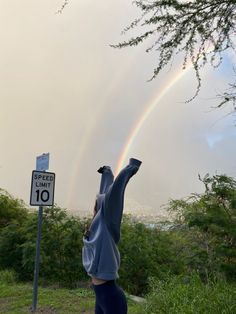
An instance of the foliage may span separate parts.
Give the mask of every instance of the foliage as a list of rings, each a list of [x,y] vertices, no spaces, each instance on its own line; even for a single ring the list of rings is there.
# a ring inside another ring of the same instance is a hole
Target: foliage
[[[42,258],[42,262],[44,258],[44,264],[49,267],[42,270],[45,274],[45,277],[49,277],[51,273],[54,273],[54,280],[60,278],[62,283],[72,286],[77,286],[79,281],[79,280],[87,278],[86,274],[82,265],[82,241],[84,225],[80,219],[69,216],[65,211],[55,207],[53,210],[49,209],[45,214],[44,233],[44,237],[41,245],[44,247],[44,255]]]
[[[235,45],[234,36],[236,28],[235,12],[236,8],[236,0],[230,0],[219,1],[211,0],[158,0],[136,0],[132,2],[141,10],[141,16],[133,21],[123,32],[125,33],[129,31],[138,29],[139,35],[135,35],[128,40],[111,46],[117,48],[121,48],[129,46],[136,46],[148,39],[148,47],[145,52],[158,51],[158,62],[151,79],[154,79],[164,67],[171,63],[174,56],[183,52],[183,69],[188,63],[192,64],[195,71],[198,84],[196,92],[193,98],[198,94],[201,86],[201,82],[200,69],[209,63],[214,67],[219,67],[223,59],[222,53],[227,50],[235,51]],[[231,100],[236,101],[235,94],[226,92],[221,103]]]
[[[120,281],[121,285],[130,293],[137,295],[141,295],[147,293],[148,283],[148,277],[153,276],[162,279],[168,274],[178,274],[182,272],[184,268],[183,260],[179,259],[176,255],[175,243],[167,232],[162,232],[156,228],[150,228],[141,223],[134,222],[126,216],[122,225],[122,232],[121,230],[122,238],[119,247],[121,256]]]
[[[11,196],[8,192],[2,189],[0,189],[0,229],[10,224],[14,223],[18,224],[22,224],[26,217],[28,212],[27,211],[26,207],[23,201],[15,198]]]
[[[0,272],[0,283],[13,284],[15,284],[17,280],[17,275],[15,271],[11,270],[3,270],[1,271]]]
[[[7,226],[3,228],[0,234],[0,269],[12,269],[18,273],[22,273],[22,265],[21,261],[22,257],[22,246],[25,240],[25,239],[22,227],[19,226],[15,224],[12,224]]]
[[[83,231],[85,222],[71,216],[66,213],[66,211],[58,207],[44,208],[42,234],[40,256],[41,256],[40,277],[47,281],[52,281],[64,285],[72,287],[76,287],[79,281],[87,278],[81,262],[82,240]],[[22,201],[13,198],[6,192],[0,199],[1,205],[0,209],[1,213],[0,220],[5,222],[5,226],[0,229],[0,269],[11,269],[18,273],[20,280],[32,280],[34,269],[36,240],[37,234],[37,212],[31,213],[26,210]]]
[[[169,205],[169,210],[176,213],[176,224],[182,226],[189,226],[185,233],[191,244],[191,253],[189,256],[189,266],[198,270],[207,277],[211,273],[222,273],[230,280],[236,280],[236,180],[225,175],[216,175],[211,177],[207,174],[203,179],[199,177],[205,186],[205,193],[201,194],[194,194],[186,200],[172,200]]]
[[[47,281],[57,282],[60,284],[72,287],[77,287],[79,280],[87,278],[81,262],[83,223],[80,219],[68,215],[65,210],[58,207],[44,208],[41,246],[41,250],[40,252],[41,258],[40,275]],[[26,223],[25,228],[26,240],[22,247],[22,261],[24,272],[24,274],[28,274],[31,277],[33,273],[34,264],[35,248],[36,236],[37,232],[36,215],[33,220]]]
[[[22,268],[21,261],[22,251],[21,246],[25,240],[24,232],[22,232],[23,225],[30,215],[23,201],[15,198],[5,191],[0,188],[0,269],[4,269],[8,268],[20,273]]]
[[[121,232],[122,236],[119,246],[121,257],[121,263],[119,284],[130,294],[143,295],[149,291],[149,278],[154,277],[158,280],[166,280],[171,276],[180,275],[187,276],[196,270],[204,283],[210,283],[212,279],[224,277],[229,283],[236,280],[236,183],[234,179],[224,175],[206,176],[200,179],[205,187],[205,192],[201,194],[192,194],[188,199],[172,200],[169,204],[169,211],[175,215],[175,219],[169,229],[163,228],[161,224],[154,228],[135,221],[130,217],[124,216]],[[40,280],[43,284],[47,283],[73,288],[80,286],[82,282],[90,280],[83,268],[81,253],[83,244],[82,237],[88,221],[69,215],[65,209],[56,206],[51,208],[44,208],[41,247]],[[32,281],[34,268],[35,247],[37,232],[37,213],[27,211],[22,202],[4,194],[6,203],[2,202],[2,212],[4,217],[10,217],[0,230],[0,270],[4,271],[8,269],[16,273],[19,279]],[[6,272],[4,276],[11,278],[11,274]],[[14,215],[9,216],[13,209]]]
[[[62,4],[61,5],[61,6],[57,11],[56,13],[59,14],[61,14],[67,5],[68,5],[69,1],[70,0],[64,0]]]
[[[236,309],[236,286],[228,283],[222,280],[213,280],[206,284],[203,283],[197,274],[193,274],[190,276],[179,276],[175,277],[173,276],[163,281],[152,278],[150,281],[151,291],[147,298],[147,302],[143,304],[142,313],[155,314],[167,313],[178,314],[194,314],[199,313],[220,314],[224,313],[229,314],[235,313]]]

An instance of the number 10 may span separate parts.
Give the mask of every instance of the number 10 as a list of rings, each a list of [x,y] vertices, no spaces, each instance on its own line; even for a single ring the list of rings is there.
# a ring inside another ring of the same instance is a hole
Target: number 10
[[[44,190],[40,191],[39,189],[37,190],[36,191],[37,196],[36,199],[38,203],[41,199],[43,202],[47,202],[49,200],[50,196],[49,192],[47,191],[49,190]]]

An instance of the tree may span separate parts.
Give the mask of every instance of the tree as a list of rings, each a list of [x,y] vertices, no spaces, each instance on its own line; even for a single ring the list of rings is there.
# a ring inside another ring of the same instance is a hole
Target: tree
[[[6,191],[2,189],[0,189],[0,229],[8,225],[13,223],[18,224],[22,224],[27,217],[27,211],[26,206],[22,200],[14,198]]]
[[[69,0],[64,0],[61,5],[59,9],[58,9],[56,13],[59,14],[60,12],[60,15],[68,4],[69,2]]]
[[[119,246],[121,257],[121,267],[119,273],[121,286],[129,293],[137,295],[142,295],[146,293],[149,285],[148,283],[150,277],[154,277],[162,279],[169,275],[178,274],[182,273],[184,270],[184,262],[182,256],[179,256],[179,249],[177,245],[179,238],[176,240],[169,232],[160,230],[159,228],[150,228],[142,223],[133,221],[130,217],[124,216],[122,224],[121,239]]]
[[[70,216],[65,209],[55,206],[51,208],[47,207],[44,208],[41,247],[41,260],[40,271],[41,277],[47,282],[49,281],[57,283],[64,286],[75,287],[78,285],[79,281],[87,278],[86,274],[82,265],[82,239],[84,226],[85,222],[75,217]],[[29,277],[33,275],[36,236],[37,232],[37,215],[27,222],[24,227],[23,232],[25,236],[25,240],[22,246],[22,268],[21,272]]]
[[[24,243],[25,239],[25,235],[23,231],[23,226],[28,219],[30,215],[27,208],[26,204],[22,200],[15,198],[6,191],[0,188],[0,269],[8,268],[13,269],[19,273],[21,269],[22,244]]]
[[[208,273],[224,273],[229,280],[235,280],[236,276],[236,181],[232,178],[225,175],[215,175],[211,177],[207,174],[204,178],[199,177],[205,186],[205,192],[202,194],[193,194],[186,200],[174,200],[169,203],[169,210],[176,213],[176,221],[179,225],[188,226],[192,242],[196,244],[190,259],[190,266],[196,269],[208,277]]]
[[[111,46],[117,48],[123,48],[129,46],[136,46],[150,38],[150,43],[145,51],[148,52],[155,50],[158,52],[158,61],[150,80],[156,78],[160,71],[169,64],[177,54],[183,53],[183,70],[190,61],[195,71],[198,84],[195,94],[191,99],[196,97],[201,87],[201,78],[200,71],[208,62],[215,68],[219,67],[223,59],[223,52],[227,50],[231,50],[235,53],[235,43],[234,39],[236,28],[236,0],[230,0],[137,0],[132,2],[141,10],[141,16],[133,21],[129,26],[125,28],[124,33],[138,29],[139,35],[135,35],[128,40]],[[236,111],[236,83],[230,84],[230,89],[219,95],[221,100],[219,107],[226,103],[230,102],[233,106],[233,111]]]

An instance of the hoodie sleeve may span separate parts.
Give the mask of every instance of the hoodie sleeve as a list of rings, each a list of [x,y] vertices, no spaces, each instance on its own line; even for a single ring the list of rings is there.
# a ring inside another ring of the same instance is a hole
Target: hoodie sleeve
[[[99,194],[105,194],[113,182],[114,178],[114,176],[110,167],[108,166],[103,166],[105,167],[101,167],[98,171],[100,173],[102,173],[101,179],[100,183]]]
[[[105,220],[109,230],[111,233],[115,242],[118,243],[120,238],[120,227],[123,213],[124,197],[125,189],[130,179],[138,170],[142,162],[138,160],[131,157],[129,164],[123,169],[119,173],[114,182],[109,188],[105,196],[104,213]]]

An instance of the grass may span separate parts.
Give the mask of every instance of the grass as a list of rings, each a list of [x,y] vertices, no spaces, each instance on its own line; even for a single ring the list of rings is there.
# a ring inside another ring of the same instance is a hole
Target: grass
[[[179,277],[171,277],[165,281],[159,281],[155,279],[151,282],[152,289],[151,293],[147,296],[147,301],[144,305],[142,313],[153,314],[209,314],[232,314],[236,313],[236,285],[228,283],[222,279],[213,280],[206,284],[201,281],[198,275],[193,275],[189,278]]]
[[[38,294],[38,304],[36,313],[61,314],[94,314],[94,306],[95,298],[92,289],[82,288],[70,290],[66,289],[49,287],[45,288],[39,287]],[[26,284],[4,281],[0,276],[0,313],[9,314],[26,314],[31,313],[32,297],[32,284]],[[129,314],[140,314],[137,304],[128,298]]]
[[[176,276],[178,277],[171,277],[161,281],[153,278],[150,282],[151,291],[146,297],[146,302],[141,303],[140,305],[135,302],[128,296],[128,314],[232,314],[236,313],[236,285],[228,283],[222,279],[213,280],[206,284],[201,281],[198,275],[192,275],[188,277]],[[66,289],[51,287],[39,287],[37,313],[52,314],[94,314],[94,307],[95,297],[92,289],[87,288],[85,284],[83,288],[75,289]],[[32,298],[32,284],[27,284],[17,283],[13,273],[6,271],[0,272],[0,313],[9,314],[28,314],[31,312]]]
[[[88,314],[93,313],[94,299],[91,291],[83,289],[69,290],[65,289],[45,288],[39,288],[38,295],[38,300],[37,313],[62,313],[66,314],[73,313],[86,313]],[[0,313],[23,314],[30,313],[30,309],[32,304],[32,285],[28,284],[12,284],[0,283]]]

